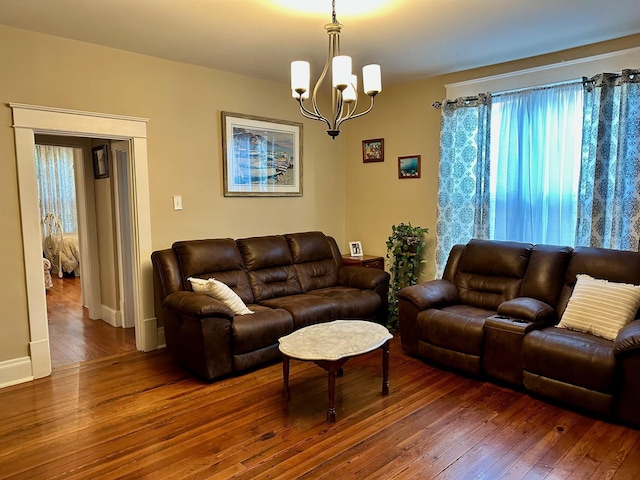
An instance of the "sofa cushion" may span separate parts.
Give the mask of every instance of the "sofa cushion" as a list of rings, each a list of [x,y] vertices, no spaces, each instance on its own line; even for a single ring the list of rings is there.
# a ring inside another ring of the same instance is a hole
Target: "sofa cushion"
[[[303,292],[333,286],[337,284],[338,278],[338,266],[335,260],[331,246],[326,236],[321,232],[305,232],[285,235],[289,245],[295,269]]]
[[[241,255],[233,239],[206,239],[204,240],[196,240],[175,242],[172,247],[178,259],[183,279],[183,288],[187,290],[191,289],[190,281],[186,280],[190,277],[196,277],[206,279],[214,277],[228,286],[246,303],[253,303],[254,299]]]
[[[286,310],[292,315],[295,330],[313,324],[321,323],[339,319],[340,309],[343,300],[340,299],[309,294],[300,294],[268,299],[260,302],[261,305],[272,308],[280,308]]]
[[[435,346],[462,353],[481,356],[484,337],[484,325],[486,318],[496,313],[495,311],[464,305],[455,305],[441,309],[429,309],[419,313],[417,319],[419,339]]]
[[[284,236],[265,236],[248,238],[237,240],[237,244],[243,258],[252,292],[257,304],[264,300],[302,293],[302,289],[297,277],[288,243]]]
[[[233,337],[234,349],[233,347],[234,354],[242,354],[262,349],[270,346],[277,345],[279,338],[292,332],[293,330],[293,320],[291,315],[287,311],[280,309],[273,309],[257,305],[252,305],[251,307],[256,311],[253,315],[243,315],[234,317],[232,324]]]
[[[228,286],[214,278],[205,279],[190,277],[188,279],[191,284],[193,291],[197,293],[203,293],[217,299],[218,300],[227,306],[237,315],[253,314],[254,312],[249,309],[238,295]]]
[[[370,319],[374,317],[380,308],[382,303],[379,295],[374,290],[363,290],[355,288],[339,286],[331,287],[313,290],[308,293],[311,295],[334,299],[339,302],[339,309],[338,318],[349,319]]]
[[[615,340],[619,330],[634,319],[640,305],[640,286],[611,282],[601,279],[595,279],[587,275],[580,274],[568,303],[558,327],[566,328],[591,334],[611,340]]]
[[[616,373],[616,366],[613,350],[613,342],[605,339],[588,334],[555,327],[545,329],[531,332],[526,335],[523,341],[522,352],[523,370],[544,377],[579,386],[586,389],[606,393],[615,393]]]

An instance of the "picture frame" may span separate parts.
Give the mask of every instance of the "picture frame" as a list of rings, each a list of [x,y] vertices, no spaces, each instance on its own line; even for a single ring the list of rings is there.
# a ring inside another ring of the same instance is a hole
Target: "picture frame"
[[[398,157],[398,179],[421,178],[421,155],[412,155],[408,156],[404,156]]]
[[[378,162],[384,162],[384,138],[379,138],[377,139],[362,140],[362,147],[363,163]]]
[[[109,178],[110,174],[109,163],[108,149],[108,145],[104,144],[99,146],[92,147],[92,154],[94,174],[94,178],[97,179]]]
[[[364,255],[362,245],[360,241],[349,241],[350,256],[355,257],[360,257]]]
[[[225,197],[242,196],[303,196],[303,170],[302,166],[303,140],[303,123],[222,111],[221,113],[222,125],[223,175],[223,188]]]

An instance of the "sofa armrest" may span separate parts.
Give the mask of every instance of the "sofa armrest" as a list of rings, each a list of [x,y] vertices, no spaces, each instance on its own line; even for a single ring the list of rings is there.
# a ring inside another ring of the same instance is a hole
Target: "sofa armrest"
[[[502,316],[506,316],[541,324],[544,326],[550,326],[557,323],[557,315],[555,309],[546,303],[536,299],[528,297],[518,297],[504,302],[498,306],[497,313]]]
[[[205,294],[188,291],[180,291],[169,294],[163,301],[163,307],[179,314],[197,318],[216,317],[222,317],[231,320],[235,317],[231,309],[218,300]]]
[[[640,429],[640,410],[637,405],[640,405],[640,385],[637,380],[640,369],[640,320],[636,319],[622,328],[615,339],[613,348],[618,368],[618,384],[619,388],[618,393],[617,418]]]
[[[636,350],[640,352],[640,320],[634,320],[620,330],[614,342],[614,354],[617,355]]]
[[[401,344],[404,351],[410,355],[419,356],[419,348],[418,317],[422,312],[431,308],[440,308],[459,303],[459,298],[457,290],[454,284],[446,280],[439,279],[403,288],[398,293],[398,310]]]
[[[361,266],[342,266],[338,272],[338,285],[369,290],[376,290],[378,286],[388,283],[390,276],[386,271],[375,268],[369,268]]]
[[[411,302],[420,310],[425,310],[431,308],[440,308],[459,303],[459,297],[457,289],[452,283],[446,280],[433,280],[428,282],[423,283],[403,288],[398,292],[398,298]]]

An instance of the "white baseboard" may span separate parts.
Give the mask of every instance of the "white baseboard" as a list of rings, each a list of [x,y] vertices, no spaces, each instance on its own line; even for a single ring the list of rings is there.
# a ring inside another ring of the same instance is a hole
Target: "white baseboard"
[[[34,379],[32,372],[31,359],[30,357],[21,357],[1,362],[0,363],[0,388],[2,388],[30,381]]]
[[[120,312],[113,309],[104,305],[101,305],[101,319],[110,325],[116,327],[122,327],[122,320]]]

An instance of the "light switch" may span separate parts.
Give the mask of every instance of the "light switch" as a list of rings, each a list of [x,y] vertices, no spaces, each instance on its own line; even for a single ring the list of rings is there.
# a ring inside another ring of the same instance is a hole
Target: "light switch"
[[[182,196],[180,195],[173,195],[173,209],[177,211],[178,210],[182,210],[183,208],[182,200]]]

